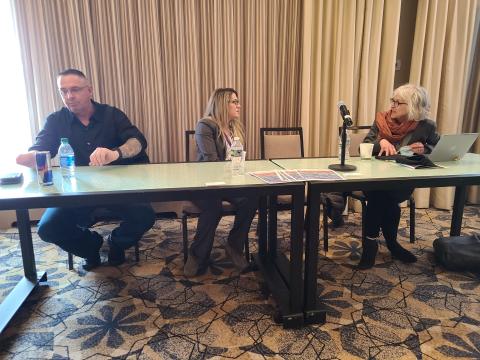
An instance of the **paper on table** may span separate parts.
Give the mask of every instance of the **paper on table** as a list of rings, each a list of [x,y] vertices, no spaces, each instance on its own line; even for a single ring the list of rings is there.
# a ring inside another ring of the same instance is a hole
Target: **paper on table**
[[[249,172],[250,175],[255,177],[269,184],[283,183],[295,181],[292,178],[282,172],[282,170],[276,170],[278,171],[272,170],[274,171],[265,171]]]
[[[298,170],[298,171],[303,177],[306,181],[321,181],[340,180],[344,180],[344,177],[332,170],[328,169],[300,169],[302,170]]]
[[[397,163],[398,165],[412,169],[431,169],[440,168],[444,168],[446,167],[437,164],[433,164],[436,166],[430,166],[418,165],[414,165],[399,163]]]
[[[227,184],[223,181],[218,181],[214,182],[207,182],[206,181],[205,186],[216,186],[223,185]]]
[[[285,175],[293,181],[305,181],[304,177],[300,174],[298,170],[281,170],[281,173]]]
[[[343,180],[344,178],[333,170],[325,169],[294,169],[290,170],[280,170],[266,171],[250,172],[249,174],[253,176],[258,178],[263,181],[270,184],[291,182],[306,181],[320,181]]]

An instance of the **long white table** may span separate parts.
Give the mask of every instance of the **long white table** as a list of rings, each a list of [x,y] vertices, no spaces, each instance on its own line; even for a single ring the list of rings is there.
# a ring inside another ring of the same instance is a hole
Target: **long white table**
[[[304,183],[293,183],[269,185],[249,175],[231,176],[227,163],[189,163],[134,165],[130,166],[78,167],[75,181],[62,180],[57,168],[54,172],[54,185],[47,187],[38,185],[33,171],[26,171],[23,185],[0,185],[0,210],[16,209],[25,276],[0,305],[0,333],[6,327],[11,318],[38,283],[46,279],[44,271],[37,274],[31,235],[28,209],[61,206],[83,206],[135,202],[150,202],[181,200],[192,200],[217,196],[255,196],[260,198],[259,215],[259,253],[254,257],[278,306],[285,327],[299,327],[309,323],[321,323],[325,321],[325,312],[317,302],[317,280],[316,273],[318,261],[320,194],[324,192],[425,187],[456,186],[451,229],[451,235],[459,234],[460,230],[467,185],[480,184],[480,155],[468,154],[460,162],[444,163],[445,169],[412,170],[394,163],[377,160],[368,161],[352,158],[348,163],[356,165],[357,171],[344,174],[345,180],[336,181],[310,182],[308,186],[308,225],[305,249],[303,243],[303,229]],[[292,195],[292,221],[290,251],[290,259],[276,251],[275,220],[275,205],[277,195]],[[327,169],[328,165],[337,162],[337,158],[304,158],[267,161],[247,161],[246,172],[280,169]],[[267,201],[272,214],[270,231],[267,231]]]
[[[24,271],[24,276],[14,289],[9,293],[0,306],[0,333],[5,328],[12,317],[39,282],[46,280],[47,274],[36,270],[28,209],[37,208],[102,205],[119,203],[171,201],[176,200],[192,200],[217,196],[251,196],[260,198],[259,237],[259,253],[255,258],[279,307],[285,327],[298,327],[304,324],[302,267],[303,259],[303,217],[304,183],[269,185],[249,175],[232,176],[227,162],[203,162],[199,163],[153,164],[122,166],[88,167],[77,167],[75,180],[63,180],[58,169],[54,169],[54,183],[51,187],[38,185],[35,173],[29,169],[25,169],[23,185],[0,185],[0,210],[16,209]],[[266,255],[267,244],[266,197],[279,195],[291,195],[293,200],[290,258],[287,262],[285,257],[272,258]],[[278,166],[268,161],[247,161],[246,172],[278,169]],[[287,268],[279,272],[279,268],[286,264]],[[287,278],[282,277],[287,272]]]
[[[445,168],[419,169],[411,169],[393,162],[374,159],[370,160],[362,160],[358,158],[352,158],[346,163],[357,166],[356,171],[340,173],[346,179],[333,181],[315,181],[308,184],[307,204],[308,208],[307,231],[305,250],[304,300],[305,299],[304,311],[306,315],[306,322],[317,322],[318,313],[322,313],[321,304],[317,304],[317,275],[319,232],[320,198],[321,193],[330,192],[346,192],[358,190],[390,190],[401,189],[456,186],[450,232],[452,236],[460,234],[464,206],[466,199],[466,185],[480,185],[480,155],[468,153],[461,161],[437,163]],[[302,158],[300,159],[287,159],[273,160],[276,164],[285,169],[328,169],[328,165],[338,163],[338,158]]]

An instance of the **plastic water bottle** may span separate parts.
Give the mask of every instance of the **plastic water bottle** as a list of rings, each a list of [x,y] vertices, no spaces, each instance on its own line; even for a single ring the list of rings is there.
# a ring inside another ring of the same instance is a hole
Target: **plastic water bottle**
[[[71,178],[75,176],[75,157],[73,149],[69,143],[67,138],[61,138],[61,144],[58,151],[60,162],[61,173],[64,178]]]
[[[242,160],[243,146],[241,142],[239,137],[234,137],[234,139],[232,145],[230,149],[231,167],[232,171],[232,175],[240,175],[242,172],[243,167]]]
[[[347,129],[346,133],[346,137],[345,156],[345,160],[346,160],[350,159],[350,155],[349,151],[351,139],[350,138],[349,132]],[[341,154],[342,140],[342,136],[340,135],[339,139],[338,156],[339,160],[341,160]]]

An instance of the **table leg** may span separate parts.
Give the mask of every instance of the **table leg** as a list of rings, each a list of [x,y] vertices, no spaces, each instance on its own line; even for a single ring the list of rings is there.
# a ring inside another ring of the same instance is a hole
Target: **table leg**
[[[290,259],[287,258],[285,254],[272,254],[277,249],[276,228],[274,230],[272,225],[276,223],[274,219],[269,219],[269,232],[268,245],[261,241],[259,242],[259,253],[253,257],[256,264],[262,274],[266,287],[274,299],[277,306],[277,310],[274,319],[279,322],[282,322],[285,328],[298,328],[304,325],[303,300],[303,283],[302,274],[303,252],[303,218],[304,186],[298,186],[292,193],[291,237],[290,248]],[[269,212],[269,216],[276,216],[276,206],[273,206],[274,212]],[[276,201],[276,196],[273,196],[271,202]]]
[[[268,256],[271,258],[275,258],[277,254],[277,200],[277,196],[269,196],[268,219]]]
[[[19,281],[15,287],[7,296],[0,305],[0,332],[1,334],[12,318],[39,282],[46,281],[46,272],[41,272],[37,273],[35,263],[30,224],[28,209],[16,210],[18,228],[20,237],[20,242],[24,271],[24,277]]]
[[[303,187],[296,190],[294,195],[292,198],[291,227],[290,256],[290,277],[289,281],[290,287],[290,306],[292,313],[302,313],[303,303],[303,288],[302,275],[303,253],[303,241],[304,217],[304,189]]]
[[[16,210],[18,228],[19,230],[20,243],[24,270],[24,274],[26,278],[32,281],[37,281],[37,274],[31,232],[29,214],[28,209]]]
[[[452,218],[451,223],[450,236],[459,236],[461,231],[464,207],[466,200],[466,186],[457,186],[455,189],[455,195],[453,207],[452,212]]]
[[[265,196],[261,196],[259,200],[259,208],[258,213],[259,211],[258,226],[259,230],[258,234],[259,238],[259,245],[258,254],[261,259],[265,258],[267,251],[267,239],[270,235],[267,232],[267,200]]]
[[[306,231],[305,258],[305,273],[304,278],[305,286],[304,290],[305,306],[304,305],[305,321],[307,324],[320,323],[325,323],[326,319],[326,311],[322,308],[321,304],[317,304],[317,273],[318,261],[319,239],[320,200],[321,193],[313,186],[309,182],[307,195],[308,221],[307,219],[308,227]]]

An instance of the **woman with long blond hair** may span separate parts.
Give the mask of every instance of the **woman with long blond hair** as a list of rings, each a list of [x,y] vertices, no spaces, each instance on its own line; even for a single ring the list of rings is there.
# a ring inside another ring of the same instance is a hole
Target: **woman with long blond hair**
[[[245,270],[249,265],[243,254],[243,246],[248,235],[251,223],[255,215],[258,202],[256,198],[240,197],[242,198],[217,198],[205,200],[194,201],[201,211],[198,221],[196,234],[190,248],[188,258],[184,268],[184,276],[192,277],[203,273],[207,267],[214,240],[215,232],[222,215],[222,200],[226,200],[235,206],[236,212],[234,223],[225,245],[225,251],[239,271]],[[234,137],[239,137],[243,145],[245,137],[243,125],[239,119],[241,107],[239,101],[237,91],[231,88],[220,88],[213,91],[208,102],[203,118],[198,121],[195,132],[195,138],[197,146],[197,161],[222,161],[230,159],[230,150]]]

